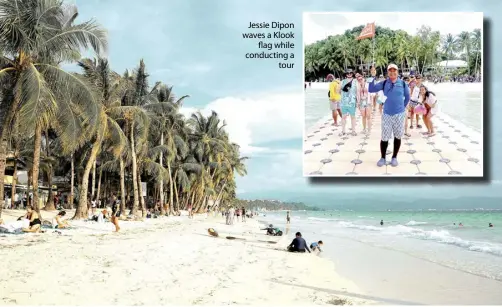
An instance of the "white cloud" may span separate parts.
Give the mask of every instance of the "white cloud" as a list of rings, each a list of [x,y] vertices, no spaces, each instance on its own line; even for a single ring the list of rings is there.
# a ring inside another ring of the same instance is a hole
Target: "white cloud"
[[[302,137],[304,112],[303,109],[303,97],[301,93],[295,92],[293,93],[283,93],[256,95],[256,98],[242,97],[227,97],[218,99],[205,106],[201,111],[205,115],[209,114],[212,110],[216,111],[227,124],[227,129],[230,139],[241,146],[241,150],[244,154],[270,152],[268,148],[254,146],[254,144],[265,143]],[[197,110],[192,108],[183,108],[182,112],[187,116]]]
[[[411,34],[415,34],[418,28],[424,25],[430,26],[433,31],[439,31],[443,35],[449,33],[456,35],[463,31],[471,31],[477,28],[483,29],[483,13],[459,12],[452,13],[446,12],[398,12],[386,13],[366,12],[362,13],[354,12],[348,13],[305,13],[303,25],[303,38],[306,45],[326,38],[331,35],[343,34],[345,31],[364,24],[375,22],[377,26],[388,27],[394,30],[402,29]]]

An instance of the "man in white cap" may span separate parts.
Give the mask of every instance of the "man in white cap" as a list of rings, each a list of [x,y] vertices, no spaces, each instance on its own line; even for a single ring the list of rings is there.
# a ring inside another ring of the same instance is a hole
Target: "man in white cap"
[[[395,168],[398,164],[397,157],[401,143],[401,139],[404,134],[404,127],[406,116],[405,111],[410,99],[410,92],[407,84],[402,80],[398,78],[398,67],[394,64],[390,64],[387,69],[388,75],[387,79],[379,83],[375,83],[375,78],[369,85],[369,92],[376,93],[382,90],[386,98],[381,121],[382,127],[382,133],[380,145],[381,157],[376,166],[383,167],[386,163],[386,156],[389,140],[394,137],[393,155],[390,164]],[[374,78],[376,74],[376,70],[372,67],[371,74]]]

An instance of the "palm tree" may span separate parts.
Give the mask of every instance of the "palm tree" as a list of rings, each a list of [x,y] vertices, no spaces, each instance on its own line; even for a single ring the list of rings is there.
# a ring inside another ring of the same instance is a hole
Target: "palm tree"
[[[450,59],[453,59],[453,55],[456,50],[456,42],[454,36],[451,34],[447,34],[445,38],[443,40],[443,52],[446,54],[447,58],[446,65],[446,70],[448,67],[448,63]]]
[[[78,219],[87,217],[87,209],[89,176],[98,155],[102,149],[102,147],[107,149],[117,157],[121,155],[124,148],[127,144],[127,140],[120,127],[117,121],[121,119],[125,111],[120,104],[120,100],[122,93],[122,89],[119,76],[110,70],[107,60],[101,58],[97,60],[84,59],[78,63],[84,72],[84,77],[95,86],[95,91],[101,95],[98,105],[99,120],[96,124],[95,130],[87,137],[93,140],[92,146],[85,166],[80,185],[78,206],[74,218]]]
[[[472,34],[472,44],[473,48],[476,53],[475,65],[474,74],[477,74],[478,70],[478,62],[481,51],[481,30],[479,29],[475,29]]]
[[[66,72],[59,67],[58,63],[76,60],[82,48],[90,48],[99,53],[107,48],[105,33],[93,20],[80,24],[73,24],[77,14],[74,6],[69,6],[58,0],[48,0],[44,1],[30,0],[18,1],[0,0],[0,43],[3,55],[0,60],[0,79],[5,85],[2,102],[3,111],[0,115],[0,202],[4,197],[3,186],[7,140],[14,120],[19,120],[19,127],[34,132],[35,142],[33,177],[34,201],[38,210],[38,160],[40,156],[41,136],[43,128],[50,128],[54,123],[53,119],[59,118],[64,112],[69,111],[58,125],[57,130],[67,148],[77,147],[83,138],[79,138],[80,132],[75,129],[68,129],[71,122],[78,123],[83,121],[89,124],[95,122],[95,99],[88,85],[76,75]],[[75,104],[79,110],[74,109]]]
[[[457,39],[456,42],[458,45],[457,49],[459,50],[463,50],[465,53],[467,63],[470,63],[470,55],[472,44],[472,38],[471,33],[467,32],[468,31],[464,31],[459,34]],[[468,73],[469,76],[470,74],[470,65],[467,65]]]
[[[165,152],[161,150],[159,153],[159,164],[164,166],[164,158],[167,158],[166,164],[168,168],[170,199],[169,206],[173,212],[174,186],[174,182],[171,170],[171,164],[179,152],[186,154],[187,148],[183,138],[186,135],[185,130],[185,119],[183,115],[179,113],[179,109],[182,105],[184,100],[190,96],[187,95],[177,98],[174,94],[172,86],[161,85],[158,90],[158,96],[156,102],[145,105],[144,108],[149,111],[152,124],[152,128],[151,133],[155,132],[159,137],[157,145],[165,148]],[[165,213],[164,185],[164,181],[161,177],[158,184],[162,213]]]

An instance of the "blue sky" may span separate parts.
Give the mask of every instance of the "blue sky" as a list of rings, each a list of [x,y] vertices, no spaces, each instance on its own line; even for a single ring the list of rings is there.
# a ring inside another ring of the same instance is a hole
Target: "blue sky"
[[[314,186],[301,176],[301,151],[303,124],[302,53],[302,11],[405,11],[420,8],[415,5],[410,6],[404,1],[380,1],[373,7],[366,1],[334,2],[330,0],[323,1],[283,0],[274,1],[252,0],[151,0],[147,1],[117,0],[74,0],[79,9],[79,22],[93,17],[109,31],[109,59],[113,69],[119,72],[136,67],[140,59],[145,59],[151,82],[160,81],[174,86],[177,95],[191,95],[185,104],[185,114],[200,108],[204,113],[215,109],[227,122],[231,138],[242,146],[243,154],[251,157],[248,163],[248,176],[238,179],[239,196],[246,198],[275,198],[327,204],[338,195],[350,196],[362,192],[391,198],[396,196],[431,197],[442,194],[461,196],[486,195],[496,195],[496,188],[500,186],[502,175],[495,174],[493,185],[469,186],[459,189],[450,185],[430,184],[400,185],[396,183],[380,185],[366,183],[347,185],[340,183],[334,185]],[[279,69],[275,60],[251,60],[243,58],[246,52],[257,51],[257,40],[246,40],[241,37],[250,22],[269,22],[274,21],[295,23],[295,50],[294,69]],[[484,11],[486,16],[493,16],[502,9],[502,5],[495,1],[482,6],[473,1],[422,1],[419,7],[439,11]],[[502,146],[501,137],[502,127],[500,123],[493,123],[492,128],[493,154],[500,156]],[[500,39],[495,30],[502,28],[500,20],[492,19],[492,46],[502,46]],[[493,58],[490,65],[499,72],[501,67],[500,59]],[[493,101],[492,113],[501,113],[502,108]],[[502,171],[502,166],[498,163],[493,167],[498,174]]]

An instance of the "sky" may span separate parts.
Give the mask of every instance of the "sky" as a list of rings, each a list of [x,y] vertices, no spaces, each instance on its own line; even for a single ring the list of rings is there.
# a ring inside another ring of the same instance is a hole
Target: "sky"
[[[378,26],[387,27],[393,30],[403,30],[412,35],[416,34],[417,30],[423,25],[427,25],[434,31],[438,31],[443,35],[450,33],[455,36],[464,31],[472,31],[477,28],[483,29],[483,13],[479,12],[475,13],[467,12],[438,12],[434,13],[428,12],[401,12],[397,13],[393,12],[382,13],[368,12],[329,13],[321,12],[313,12],[311,13],[304,13],[303,32],[304,44],[310,44],[323,39],[331,35],[343,34],[347,30],[351,29],[358,26],[373,22]]]
[[[119,73],[137,67],[140,59],[144,59],[151,82],[159,81],[173,86],[176,95],[191,95],[185,101],[183,113],[187,115],[197,110],[207,114],[214,109],[226,121],[231,140],[239,144],[243,155],[250,158],[247,162],[248,176],[237,177],[238,196],[244,198],[269,198],[293,201],[302,201],[312,204],[333,204],[341,197],[354,197],[358,195],[377,195],[382,199],[400,197],[408,199],[421,198],[433,198],[439,195],[463,196],[494,195],[502,182],[502,167],[498,163],[492,185],[469,185],[459,190],[456,186],[439,183],[353,183],[338,182],[334,184],[315,185],[302,176],[302,135],[304,122],[302,48],[302,12],[333,10],[333,0],[304,1],[300,0],[243,0],[239,1],[229,0],[208,1],[192,0],[73,0],[79,7],[79,23],[93,18],[108,30],[109,40],[108,56],[112,68]],[[293,69],[279,69],[275,60],[251,60],[244,57],[245,52],[258,52],[257,40],[243,39],[241,33],[246,32],[250,22],[269,22],[274,21],[295,23],[293,40],[295,59],[291,60],[295,65]],[[452,6],[457,11],[483,11],[488,15],[501,11],[502,5],[495,1],[484,8],[475,2],[446,0],[441,2],[425,0],[419,6],[429,10],[448,11]],[[406,10],[417,9],[416,4],[411,7],[404,1],[399,2],[383,0],[377,3],[373,10]],[[366,1],[337,2],[336,9],[342,11],[354,11],[371,10]],[[496,134],[492,134],[494,153],[500,156],[502,152],[501,122],[497,122]],[[501,70],[499,59],[493,58],[491,64],[497,71]],[[494,46],[502,46],[499,36],[492,33]],[[492,29],[502,28],[499,20],[493,20]],[[501,114],[501,105],[495,105],[492,113]]]

